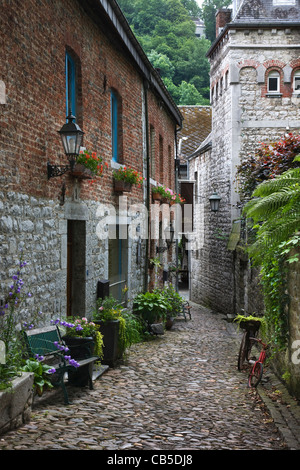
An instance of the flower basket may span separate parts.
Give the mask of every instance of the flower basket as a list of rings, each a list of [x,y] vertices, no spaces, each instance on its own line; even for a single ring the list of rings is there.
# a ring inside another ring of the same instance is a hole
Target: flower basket
[[[68,347],[70,351],[71,357],[76,360],[84,359],[89,357],[93,355],[94,341],[92,337],[80,337],[64,335],[66,336],[61,337]]]
[[[164,204],[169,204],[170,202],[169,198],[165,197],[162,197],[161,201],[163,205]]]
[[[134,184],[140,187],[143,180],[142,175],[137,171],[129,167],[124,166],[113,172],[114,184],[116,192],[127,192],[131,191],[132,184]]]
[[[132,184],[126,181],[122,180],[118,180],[114,179],[114,188],[115,192],[130,192],[132,188]]]
[[[88,168],[81,164],[75,164],[75,165],[72,171],[71,172],[72,176],[79,179],[92,179],[92,171]]]
[[[243,329],[244,330],[252,332],[254,334],[262,327],[263,330],[264,328],[264,323],[265,325],[264,318],[263,318],[251,316],[237,315],[235,319],[233,321],[237,323],[238,323],[239,328]]]
[[[239,324],[240,328],[248,331],[252,331],[255,332],[259,330],[261,323],[260,321],[241,321]]]
[[[162,195],[160,193],[156,192],[152,192],[152,197],[153,201],[158,200],[156,201],[161,201],[162,199]]]

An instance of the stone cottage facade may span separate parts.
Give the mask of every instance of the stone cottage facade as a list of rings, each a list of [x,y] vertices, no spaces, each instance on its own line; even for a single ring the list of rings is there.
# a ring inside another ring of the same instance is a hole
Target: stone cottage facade
[[[32,294],[23,317],[29,320],[33,312],[41,310],[45,323],[51,317],[61,315],[89,316],[94,308],[100,280],[104,286],[109,282],[110,293],[118,298],[123,287],[128,286],[128,299],[149,286],[148,258],[150,254],[149,223],[151,216],[151,186],[160,183],[175,189],[175,140],[176,128],[181,126],[182,116],[135,38],[115,0],[55,0],[50,2],[33,0],[12,0],[1,4],[0,69],[0,263],[0,305],[4,298],[21,255],[28,262],[23,278]],[[69,172],[47,179],[47,164],[63,166],[68,164],[58,133],[70,112],[76,116],[76,122],[84,132],[82,147],[103,157],[104,175],[94,181],[79,179]],[[143,180],[140,187],[134,186],[130,192],[121,194],[114,191],[112,171],[128,165],[142,174]],[[174,255],[174,247],[162,255],[166,264]],[[113,226],[115,230],[114,236],[108,236]],[[155,240],[153,250],[160,240]]]
[[[260,142],[279,140],[287,131],[300,132],[299,86],[300,64],[300,0],[236,0],[233,5],[233,10],[218,11],[216,25],[216,39],[208,52],[211,68],[212,133],[189,158],[189,173],[198,175],[198,200],[194,210],[195,218],[200,226],[199,230],[194,232],[194,249],[192,253],[191,276],[191,291],[192,299],[225,314],[237,314],[243,309],[251,314],[261,309],[261,297],[257,294],[255,273],[251,270],[247,259],[239,249],[238,242],[243,231],[236,173],[237,165],[257,148]],[[209,198],[216,191],[221,198],[219,211],[213,214],[209,208]]]

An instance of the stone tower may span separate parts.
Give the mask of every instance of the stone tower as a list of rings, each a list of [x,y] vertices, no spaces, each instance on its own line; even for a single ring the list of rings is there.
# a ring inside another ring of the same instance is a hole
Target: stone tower
[[[190,171],[198,175],[197,187],[203,190],[199,197],[203,199],[202,222],[202,240],[200,247],[192,257],[192,270],[194,274],[194,287],[192,297],[196,300],[224,313],[236,313],[242,308],[249,312],[257,310],[250,280],[251,275],[247,261],[239,253],[237,245],[241,212],[239,205],[239,197],[235,180],[237,165],[258,147],[260,142],[279,140],[287,131],[300,132],[300,0],[234,0],[233,10],[223,9],[216,14],[216,39],[208,52],[211,68],[212,133],[210,137],[211,147],[204,146],[190,161]],[[209,214],[208,201],[209,195],[216,190],[221,197],[220,211],[216,214]]]

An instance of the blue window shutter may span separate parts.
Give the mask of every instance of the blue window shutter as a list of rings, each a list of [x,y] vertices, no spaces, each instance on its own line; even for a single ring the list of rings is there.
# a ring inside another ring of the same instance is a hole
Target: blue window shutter
[[[75,117],[77,112],[76,105],[76,68],[75,63],[72,57],[66,51],[65,63],[66,85],[66,113],[67,117],[71,112]]]
[[[111,119],[112,141],[112,159],[117,162],[118,162],[118,103],[116,95],[112,92],[111,93]]]

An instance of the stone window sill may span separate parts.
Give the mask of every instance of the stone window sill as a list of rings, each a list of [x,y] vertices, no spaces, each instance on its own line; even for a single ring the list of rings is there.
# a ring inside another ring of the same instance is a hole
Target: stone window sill
[[[282,97],[282,93],[267,93],[265,96],[269,98],[280,98]]]

